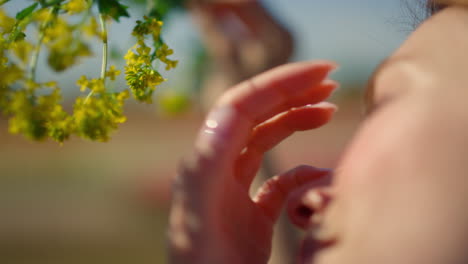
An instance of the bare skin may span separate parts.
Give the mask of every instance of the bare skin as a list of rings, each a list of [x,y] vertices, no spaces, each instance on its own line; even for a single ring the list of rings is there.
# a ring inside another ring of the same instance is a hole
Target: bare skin
[[[297,63],[279,67],[234,87],[219,100],[202,129],[195,145],[194,153],[183,162],[175,190],[170,222],[171,263],[267,263],[271,245],[272,227],[283,205],[289,200],[287,207],[291,220],[300,227],[311,231],[305,241],[300,256],[301,263],[404,263],[455,264],[468,262],[468,254],[465,249],[468,239],[468,140],[468,113],[466,106],[468,75],[468,10],[460,7],[449,7],[422,24],[380,69],[374,78],[370,99],[372,111],[350,143],[333,174],[333,184],[328,185],[331,171],[302,166],[280,175],[267,182],[256,197],[250,198],[247,191],[263,153],[295,131],[317,128],[330,119],[335,107],[329,104],[305,106],[325,100],[337,84],[326,78],[335,65],[325,62]]]
[[[287,197],[287,193],[301,184],[324,175],[329,172],[307,167],[300,168],[297,173],[292,173],[284,186],[284,195],[278,196],[279,192],[275,191],[273,197],[266,192],[253,200],[249,197],[248,189],[260,164],[262,153],[269,149],[296,130],[304,130],[314,128],[324,124],[330,119],[335,107],[330,104],[292,109],[296,106],[302,106],[307,103],[317,103],[325,99],[337,85],[333,82],[325,81],[329,71],[335,67],[329,63],[298,63],[280,67],[242,83],[225,94],[207,119],[205,127],[201,129],[194,154],[185,161],[175,192],[171,218],[171,227],[170,234],[174,250],[173,263],[221,263],[227,260],[233,260],[227,263],[266,263],[270,253],[273,226],[283,203]],[[260,101],[263,107],[257,107]]]

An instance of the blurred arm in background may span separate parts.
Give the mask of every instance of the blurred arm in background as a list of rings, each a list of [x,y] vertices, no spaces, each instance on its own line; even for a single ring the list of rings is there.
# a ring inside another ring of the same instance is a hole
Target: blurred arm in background
[[[211,63],[202,85],[204,92],[202,96],[204,107],[208,108],[221,93],[233,85],[274,67],[287,62],[293,51],[293,39],[289,31],[276,20],[258,1],[252,0],[191,0],[188,4],[194,19],[198,25]]]

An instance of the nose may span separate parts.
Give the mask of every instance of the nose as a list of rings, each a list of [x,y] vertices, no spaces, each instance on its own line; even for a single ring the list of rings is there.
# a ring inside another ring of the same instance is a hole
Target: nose
[[[329,188],[318,188],[315,186],[304,186],[304,187],[296,191],[291,194],[287,206],[287,210],[288,216],[291,222],[298,227],[302,229],[306,229],[315,224],[319,224],[321,216],[331,199],[331,193]]]

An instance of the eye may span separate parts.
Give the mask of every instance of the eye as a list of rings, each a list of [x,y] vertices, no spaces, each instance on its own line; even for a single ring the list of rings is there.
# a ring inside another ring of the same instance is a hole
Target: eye
[[[366,118],[368,118],[371,116],[373,116],[380,111],[388,106],[393,100],[392,96],[387,96],[382,98],[377,101],[373,101],[372,105],[368,108],[366,114]]]
[[[388,58],[378,65],[378,66],[372,74],[367,82],[364,94],[364,104],[365,110],[364,112],[365,116],[369,116],[374,111],[376,107],[375,100],[375,86],[377,78],[380,74],[381,73],[383,68],[389,63],[390,59]]]
[[[364,100],[364,117],[367,118],[374,115],[377,112],[384,107],[391,101],[394,96],[394,94],[389,94],[382,96],[377,97],[375,94],[374,82],[374,78],[372,79],[371,79],[365,91]]]
[[[372,79],[370,79],[365,90],[364,97],[364,114],[365,116],[369,116],[375,109],[376,106],[374,102],[374,88]]]

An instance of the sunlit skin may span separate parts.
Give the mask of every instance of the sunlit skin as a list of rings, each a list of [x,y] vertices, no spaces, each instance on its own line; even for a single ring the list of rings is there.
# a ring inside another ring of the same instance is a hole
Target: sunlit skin
[[[267,263],[271,247],[272,227],[285,203],[290,220],[300,227],[310,231],[297,258],[302,263],[407,263],[452,264],[468,262],[468,254],[465,248],[468,242],[468,114],[466,103],[468,96],[468,10],[461,7],[449,7],[423,23],[384,64],[372,79],[369,98],[371,111],[344,153],[334,171],[301,166],[275,177],[263,186],[255,198],[250,198],[247,191],[258,167],[263,153],[277,144],[295,131],[313,129],[328,123],[336,107],[327,103],[309,106],[324,101],[337,85],[327,77],[336,65],[328,62],[308,62],[285,65],[260,75],[234,87],[220,99],[201,130],[192,155],[188,156],[182,164],[175,188],[169,229],[171,263]]]

